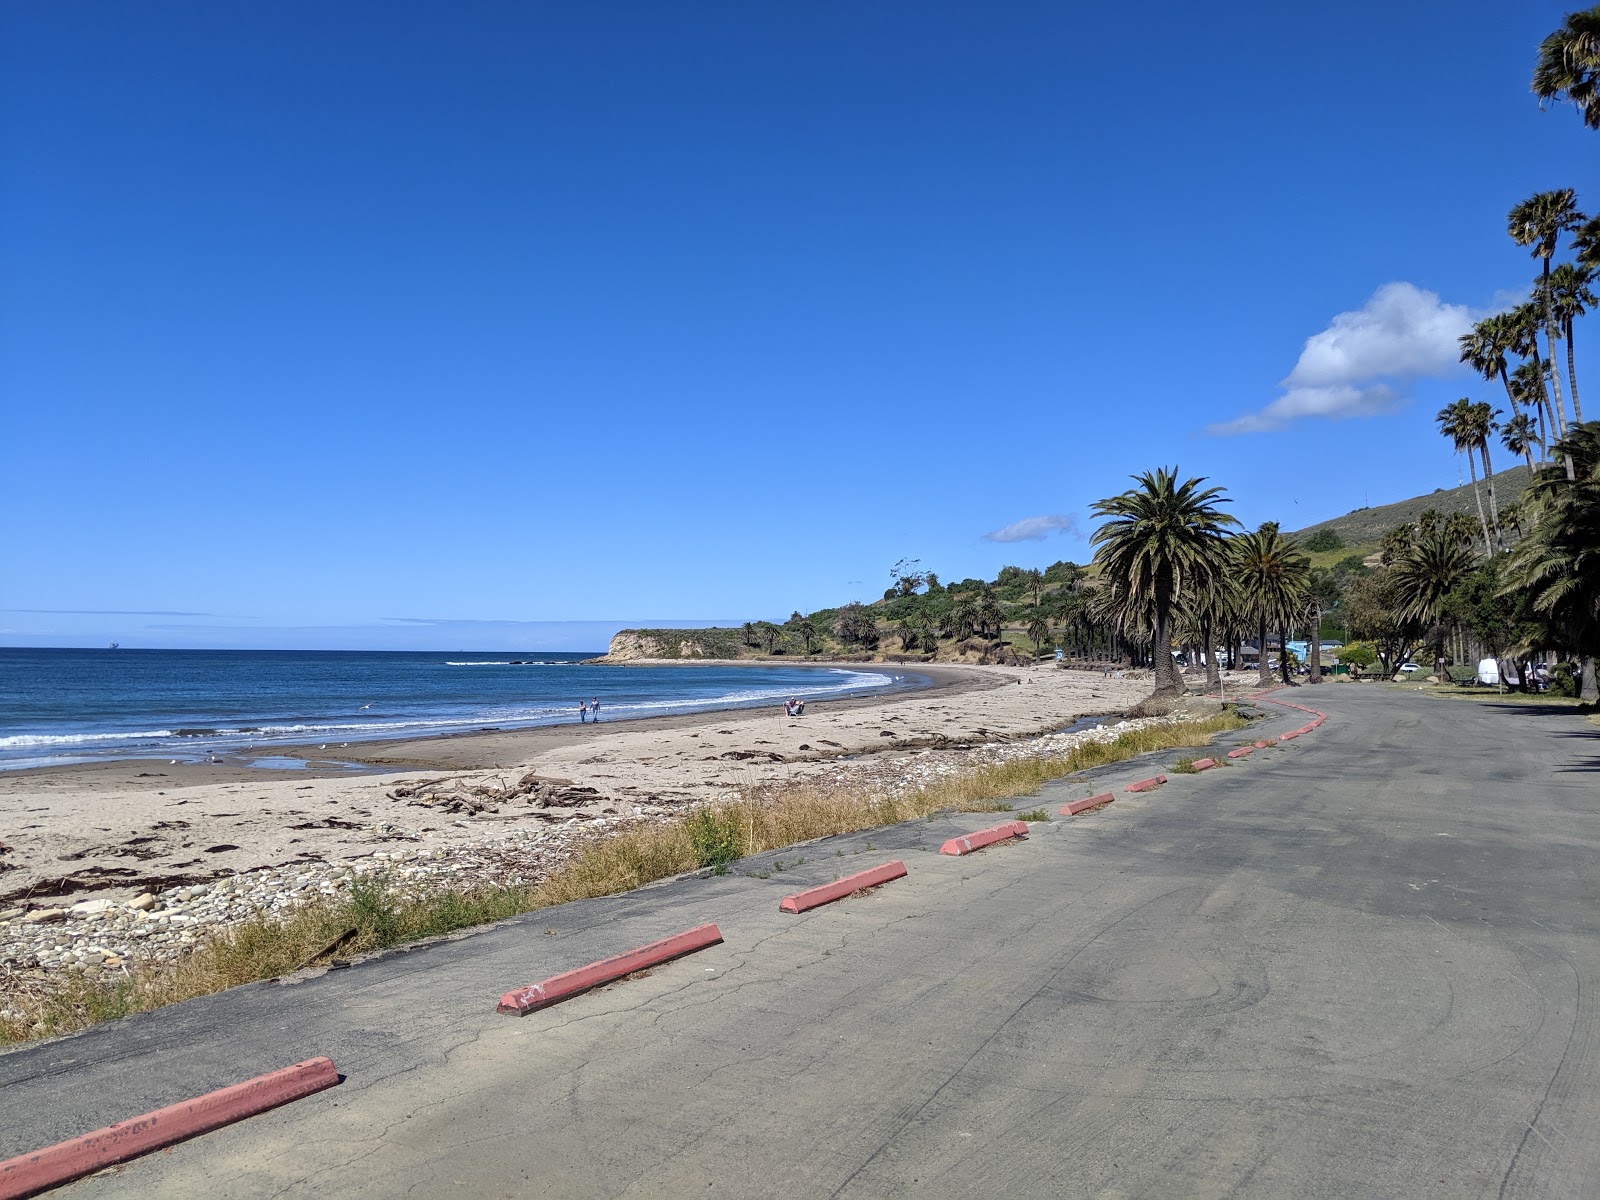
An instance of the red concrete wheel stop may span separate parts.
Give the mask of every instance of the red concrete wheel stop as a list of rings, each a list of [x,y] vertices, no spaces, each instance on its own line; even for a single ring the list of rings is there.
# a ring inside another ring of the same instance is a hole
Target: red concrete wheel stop
[[[1218,766],[1217,760],[1211,758],[1205,758],[1196,760],[1191,764],[1194,770],[1198,772],[1214,768]]]
[[[1124,790],[1130,793],[1144,792],[1153,790],[1165,784],[1167,780],[1166,775],[1158,775],[1153,777],[1127,785]]]
[[[1281,742],[1285,742],[1296,739],[1299,735],[1299,733],[1295,731],[1290,731],[1279,736],[1278,740]]]
[[[1265,749],[1269,747],[1269,743],[1265,741],[1258,741],[1254,743],[1254,749]]]
[[[1074,816],[1101,807],[1114,801],[1115,797],[1114,793],[1107,792],[1069,803],[1060,808],[1059,815],[1066,816]]]
[[[0,1163],[0,1200],[30,1196],[114,1164],[128,1160],[321,1091],[340,1082],[338,1073],[330,1058],[318,1057],[235,1084]]]
[[[785,897],[780,902],[780,911],[797,914],[842,899],[862,889],[876,887],[907,875],[907,869],[902,861],[895,860],[870,869],[852,874],[830,883],[811,888]]]
[[[948,840],[941,846],[939,854],[957,856],[966,854],[1007,839],[1027,836],[1027,825],[1023,822],[1014,820],[960,837]]]
[[[660,964],[722,942],[723,938],[716,924],[705,924],[692,929],[551,977],[504,994],[497,1005],[498,1012],[521,1016],[565,1000],[648,967]]]
[[[1231,759],[1242,759],[1248,757],[1254,750],[1255,746],[1240,747],[1228,752],[1227,757]]]

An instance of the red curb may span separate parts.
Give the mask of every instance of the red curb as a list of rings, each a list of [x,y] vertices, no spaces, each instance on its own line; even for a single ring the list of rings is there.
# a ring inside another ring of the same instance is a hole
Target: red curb
[[[1283,742],[1293,740],[1299,736],[1298,732],[1290,731],[1279,736],[1278,741]]]
[[[1191,765],[1196,772],[1214,768],[1219,765],[1214,758],[1205,758],[1203,759],[1195,760]]]
[[[1160,775],[1125,786],[1125,791],[1132,793],[1154,790],[1167,782],[1166,775]]]
[[[497,1007],[498,1012],[520,1016],[562,1001],[650,966],[656,965],[722,942],[723,938],[715,924],[705,924],[695,928],[551,977],[507,993],[501,997]]]
[[[1027,836],[1027,825],[1023,822],[1014,820],[964,836],[947,840],[940,848],[939,854],[956,856],[963,855],[1010,838]]]
[[[780,911],[797,914],[846,897],[863,888],[874,887],[905,876],[908,872],[903,862],[895,860],[870,869],[852,874],[830,883],[807,889],[783,898],[780,902]]]
[[[30,1196],[111,1165],[148,1153],[328,1088],[339,1082],[338,1072],[330,1058],[318,1057],[235,1084],[0,1163],[0,1200]]]
[[[1254,750],[1255,746],[1244,746],[1228,752],[1227,757],[1231,759],[1242,759],[1249,756]]]
[[[1258,741],[1254,743],[1254,748],[1259,749],[1264,749],[1269,747],[1269,743],[1262,741]]]
[[[1086,811],[1106,805],[1114,801],[1115,797],[1114,793],[1107,792],[1077,801],[1071,802],[1061,807],[1058,815],[1067,816],[1074,816]]]

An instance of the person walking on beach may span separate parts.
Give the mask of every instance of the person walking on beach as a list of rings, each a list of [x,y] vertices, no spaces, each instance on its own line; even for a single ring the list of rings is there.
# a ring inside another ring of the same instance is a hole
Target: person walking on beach
[[[588,710],[586,702],[580,700],[579,709],[581,723],[586,723]]]
[[[598,722],[600,709],[600,702],[597,697],[590,700],[590,706],[594,721]]]

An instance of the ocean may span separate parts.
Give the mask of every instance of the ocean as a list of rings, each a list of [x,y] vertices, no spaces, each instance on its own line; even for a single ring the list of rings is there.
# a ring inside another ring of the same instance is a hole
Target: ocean
[[[133,758],[223,761],[272,767],[303,766],[305,762],[274,752],[286,746],[320,745],[317,761],[334,760],[347,743],[477,730],[577,722],[579,700],[600,699],[602,722],[698,711],[779,705],[790,696],[812,699],[924,686],[925,677],[874,667],[579,665],[589,654],[524,652],[386,652],[0,648],[0,770]]]

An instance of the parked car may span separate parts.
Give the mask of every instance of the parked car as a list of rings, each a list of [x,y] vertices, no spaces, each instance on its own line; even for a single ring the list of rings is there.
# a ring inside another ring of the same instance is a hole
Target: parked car
[[[1408,676],[1412,674],[1424,670],[1421,666],[1413,662],[1409,661],[1400,665],[1397,669],[1396,675]]]

